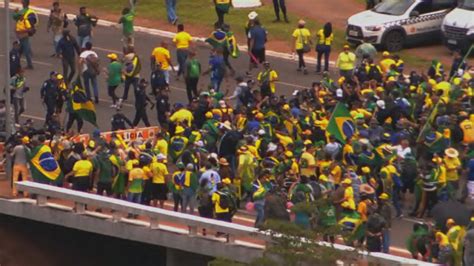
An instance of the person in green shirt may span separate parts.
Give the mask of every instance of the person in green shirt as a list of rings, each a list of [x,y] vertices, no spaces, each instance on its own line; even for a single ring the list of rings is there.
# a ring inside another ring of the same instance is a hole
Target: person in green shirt
[[[102,196],[104,191],[108,197],[112,195],[113,167],[112,161],[109,159],[109,155],[102,147],[102,150],[98,152],[97,156],[93,160],[93,164],[95,171],[95,177],[97,181],[97,194]]]
[[[125,49],[130,46],[134,46],[134,30],[135,8],[135,4],[136,0],[132,0],[134,1],[130,1],[131,6],[127,7],[122,10],[122,15],[120,18],[118,23],[122,24],[122,28],[123,38],[122,39],[124,51],[125,53]]]
[[[110,62],[107,68],[107,78],[108,94],[112,99],[113,103],[111,107],[115,108],[116,106],[116,102],[118,101],[118,97],[116,96],[115,91],[117,88],[122,82],[122,65],[119,61],[118,63],[118,58],[117,54],[113,53],[107,55],[107,56],[110,60]]]

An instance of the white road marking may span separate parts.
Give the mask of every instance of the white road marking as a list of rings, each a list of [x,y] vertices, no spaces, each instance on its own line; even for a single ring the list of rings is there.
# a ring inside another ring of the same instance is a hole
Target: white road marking
[[[52,66],[54,65],[49,63],[33,60],[31,61],[35,64],[47,66]],[[26,59],[22,58],[21,60],[22,62],[26,62]],[[5,56],[4,54],[0,54],[0,57],[4,57]]]

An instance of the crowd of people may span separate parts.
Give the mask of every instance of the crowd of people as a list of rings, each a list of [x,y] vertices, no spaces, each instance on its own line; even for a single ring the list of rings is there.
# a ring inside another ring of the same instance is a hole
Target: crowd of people
[[[318,31],[315,39],[301,19],[292,35],[299,58],[299,70],[307,74],[304,54],[314,46],[318,53],[317,71],[322,75],[310,88],[293,92],[291,97],[279,96],[275,87],[280,75],[265,58],[265,45],[268,33],[261,24],[257,12],[250,12],[246,29],[250,62],[247,74],[238,75],[230,60],[240,55],[233,33],[224,21],[222,5],[231,1],[216,0],[216,11],[219,16],[214,30],[206,41],[213,51],[206,70],[200,65],[192,38],[175,15],[169,17],[170,23],[177,23],[177,33],[173,40],[179,67],[176,75],[168,42],[164,41],[150,53],[152,77],[148,80],[140,76],[142,64],[134,48],[133,23],[135,16],[134,5],[124,8],[119,22],[123,27],[123,56],[108,53],[109,64],[102,70],[92,44],[92,32],[98,20],[83,7],[74,21],[78,38],[73,36],[69,21],[57,2],[53,4],[48,28],[54,35],[54,55],[63,61],[63,73],[52,72],[42,88],[41,96],[47,108],[45,128],[38,130],[28,121],[7,141],[7,150],[13,158],[13,182],[21,178],[124,199],[132,202],[164,208],[164,202],[169,199],[174,202],[174,210],[230,222],[234,214],[243,208],[256,213],[255,227],[264,227],[268,220],[292,221],[306,229],[342,227],[346,244],[364,246],[371,252],[389,252],[391,225],[405,215],[422,219],[434,215],[430,212],[437,203],[451,201],[469,202],[474,199],[474,125],[472,68],[457,51],[449,73],[438,60],[434,60],[426,72],[408,71],[400,57],[384,51],[380,60],[373,54],[345,45],[336,62],[339,73],[329,73],[328,59],[334,37],[330,22]],[[124,140],[118,133],[107,139],[96,129],[87,142],[74,141],[73,122],[77,121],[77,133],[82,131],[83,118],[70,105],[71,92],[81,85],[73,77],[81,76],[88,100],[99,103],[97,77],[102,72],[106,72],[108,92],[117,111],[112,118],[112,132],[138,126],[141,120],[146,126],[159,125],[159,132],[151,139]],[[429,231],[424,224],[418,226],[411,237],[425,236],[437,251],[426,248],[412,253],[417,258],[449,265],[459,265],[472,259],[468,253],[462,258],[464,236],[473,235],[470,228],[461,227],[459,220],[446,220],[446,230]],[[33,69],[28,38],[35,33],[35,12],[28,7],[29,1],[23,0],[24,8],[15,13],[17,40],[11,52],[12,99],[17,124],[22,110],[23,95],[28,91],[19,58],[25,55],[28,68]],[[171,103],[169,97],[171,77],[185,79],[188,103]],[[132,122],[121,110],[122,102],[127,101],[130,85],[133,89],[136,113]],[[235,78],[235,91],[227,96],[219,87],[226,76]],[[147,104],[157,107],[158,123],[150,123],[147,114]],[[33,162],[38,154],[51,155],[48,167]],[[203,75],[209,75],[209,89],[198,91],[197,84]],[[59,120],[64,104],[68,116],[67,124]],[[51,168],[38,174],[28,168]],[[122,96],[116,96],[117,87],[125,88]],[[335,235],[327,234],[324,239],[335,242]],[[301,205],[311,206],[312,211],[296,207]],[[260,71],[253,81],[252,69]],[[321,73],[323,55],[326,63]]]

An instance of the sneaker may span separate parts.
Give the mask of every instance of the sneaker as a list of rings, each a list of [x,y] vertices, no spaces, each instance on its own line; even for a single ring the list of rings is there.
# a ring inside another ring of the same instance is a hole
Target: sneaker
[[[178,17],[176,17],[172,22],[173,25],[176,25],[178,21]]]
[[[118,106],[114,104],[113,104],[109,106],[111,107],[109,108],[116,108]]]
[[[304,69],[303,72],[304,75],[307,75],[308,73],[307,69]]]

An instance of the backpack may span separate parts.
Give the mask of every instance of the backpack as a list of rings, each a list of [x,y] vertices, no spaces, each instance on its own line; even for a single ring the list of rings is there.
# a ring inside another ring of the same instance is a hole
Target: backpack
[[[199,62],[195,59],[194,59],[190,61],[188,65],[188,76],[191,78],[199,78],[201,70],[201,67]]]
[[[100,59],[96,56],[92,54],[90,56],[89,54],[86,58],[87,72],[88,70],[89,74],[96,76],[100,74]]]
[[[249,87],[247,86],[238,86],[241,88],[241,92],[238,97],[239,97],[239,99],[245,107],[246,106],[252,101],[253,96]]]
[[[231,204],[231,200],[230,196],[227,193],[223,192],[218,192],[220,191],[216,192],[220,197],[220,198],[218,203],[220,208],[225,209],[226,209],[230,208]]]

